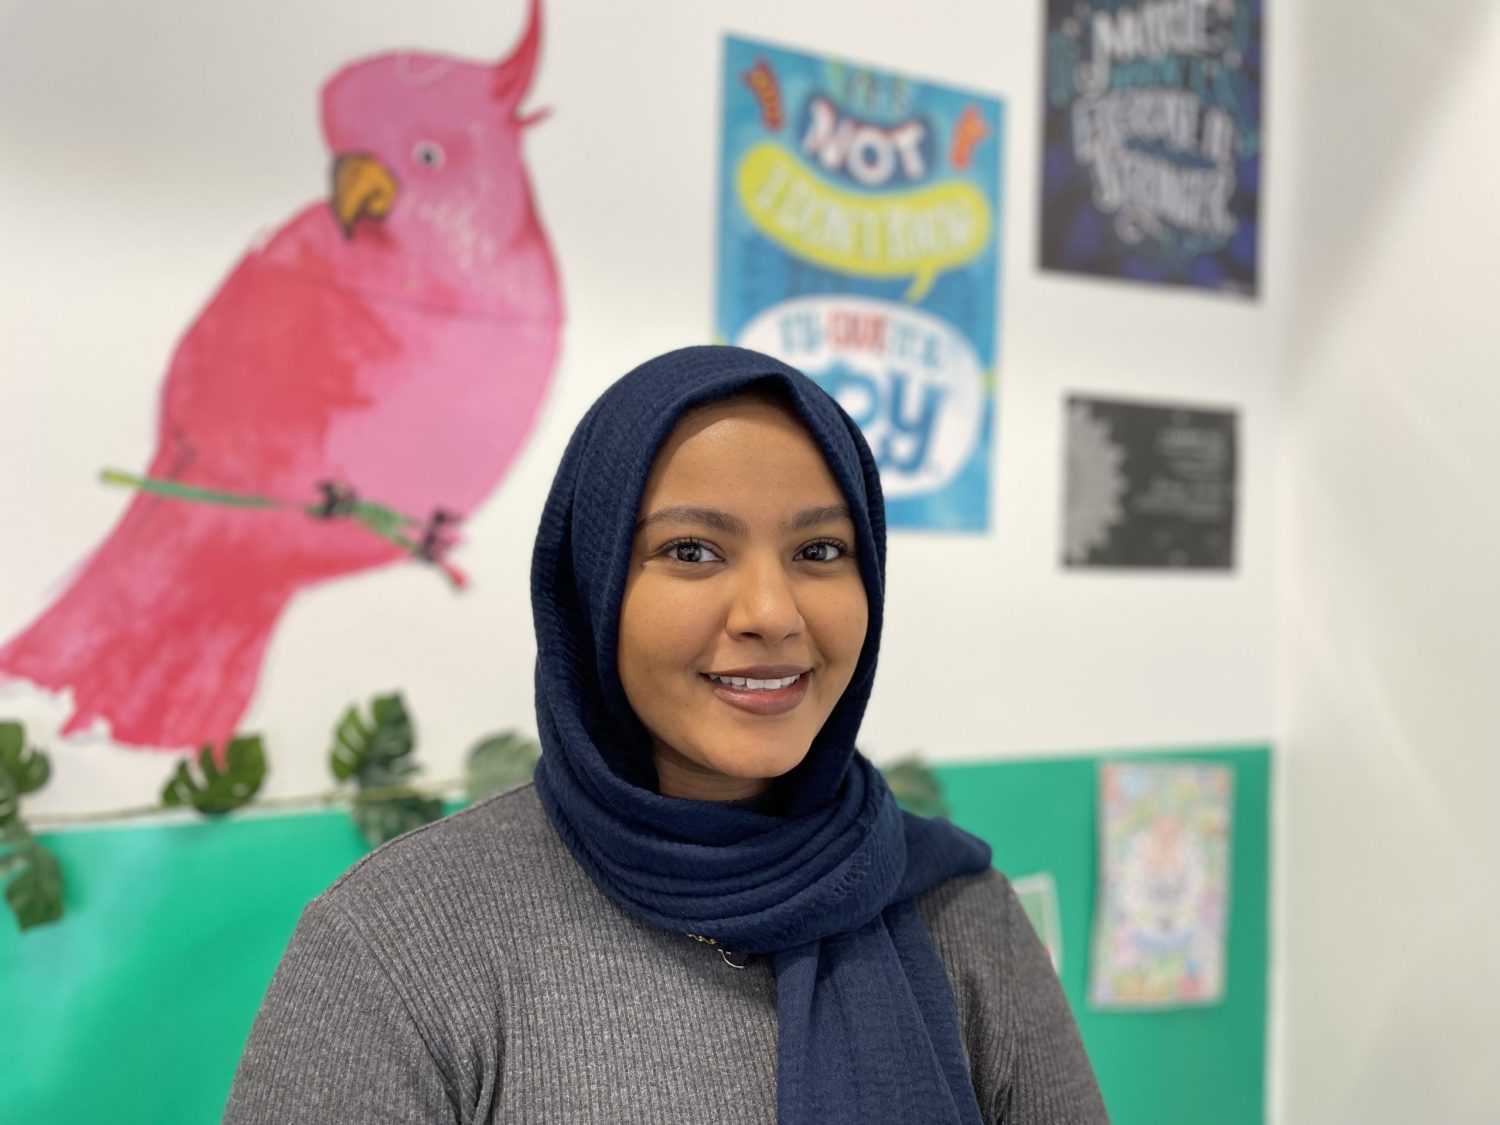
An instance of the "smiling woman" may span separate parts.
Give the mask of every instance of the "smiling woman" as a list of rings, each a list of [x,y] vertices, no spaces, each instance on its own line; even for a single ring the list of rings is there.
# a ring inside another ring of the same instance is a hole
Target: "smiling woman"
[[[645,485],[621,610],[618,671],[630,705],[650,733],[660,792],[681,797],[729,801],[755,796],[801,761],[852,677],[867,632],[868,604],[854,555],[854,525],[839,488],[810,434],[783,400],[764,395],[723,399],[690,412],[679,422],[656,458]]]
[[[490,1121],[865,1125],[1095,1125],[1106,1115],[1051,963],[984,843],[948,822],[904,813],[855,741],[873,684],[883,617],[885,525],[878,471],[857,426],[830,397],[795,369],[743,348],[701,347],[661,355],[610,386],[575,429],[542,514],[532,565],[538,730],[544,750],[533,782],[391,842],[349,872],[306,910],[253,1029],[225,1118],[230,1122]]]

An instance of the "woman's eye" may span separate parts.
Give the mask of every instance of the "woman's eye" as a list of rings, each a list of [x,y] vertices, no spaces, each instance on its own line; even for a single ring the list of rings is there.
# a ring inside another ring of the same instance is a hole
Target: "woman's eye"
[[[422,141],[413,146],[411,157],[413,161],[417,166],[431,170],[441,169],[445,161],[445,153],[443,148],[434,141]]]
[[[849,552],[843,544],[831,541],[820,541],[808,545],[799,553],[808,557],[809,561],[820,562],[829,562],[834,561],[840,557],[847,556]]]
[[[721,561],[718,556],[711,548],[699,541],[693,540],[684,540],[669,545],[665,550],[668,557],[675,561],[689,563],[695,563],[711,561]]]

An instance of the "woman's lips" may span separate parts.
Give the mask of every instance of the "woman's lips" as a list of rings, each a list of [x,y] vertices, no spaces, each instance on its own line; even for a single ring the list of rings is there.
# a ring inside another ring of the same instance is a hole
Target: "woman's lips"
[[[713,680],[706,675],[701,676],[718,698],[730,705],[753,714],[768,716],[780,715],[795,709],[802,701],[806,694],[808,681],[813,672],[801,673],[793,684],[774,690],[753,690],[746,688],[739,688]]]

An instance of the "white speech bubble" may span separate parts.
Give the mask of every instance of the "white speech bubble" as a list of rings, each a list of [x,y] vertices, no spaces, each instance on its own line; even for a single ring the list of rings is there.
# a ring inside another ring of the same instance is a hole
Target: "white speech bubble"
[[[966,338],[947,321],[899,303],[848,295],[822,295],[791,299],[766,308],[744,327],[735,343],[780,358],[815,379],[859,423],[880,467],[882,486],[888,498],[907,498],[935,492],[949,484],[971,460],[981,435],[985,402],[984,373],[977,354]]]

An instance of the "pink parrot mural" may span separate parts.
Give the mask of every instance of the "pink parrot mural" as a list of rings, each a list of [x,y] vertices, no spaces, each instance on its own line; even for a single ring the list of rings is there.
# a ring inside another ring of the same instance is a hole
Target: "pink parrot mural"
[[[416,556],[461,577],[445,557],[461,524],[499,484],[533,426],[555,366],[562,313],[558,276],[522,160],[522,134],[540,117],[521,110],[540,55],[540,2],[532,0],[527,30],[513,54],[498,65],[420,53],[388,53],[347,65],[321,91],[322,128],[332,157],[331,199],[308,205],[244,255],[177,344],[162,387],[156,453],[126,512],[60,597],[0,650],[0,675],[73,695],[66,735],[105,719],[115,742],[174,750],[229,740],[253,695],[268,641],[291,598],[314,584]]]

